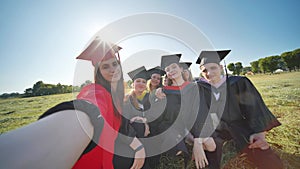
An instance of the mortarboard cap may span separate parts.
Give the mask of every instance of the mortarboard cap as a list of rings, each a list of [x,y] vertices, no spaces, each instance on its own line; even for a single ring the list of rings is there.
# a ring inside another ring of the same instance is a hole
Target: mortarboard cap
[[[196,62],[196,64],[200,64],[200,66],[203,66],[204,64],[211,63],[215,63],[219,64],[221,60],[225,58],[231,50],[221,50],[219,51],[202,51],[199,56]]]
[[[159,67],[161,66],[156,66],[156,67],[150,69],[149,68],[148,73],[150,77],[152,74],[160,74],[162,77],[166,72]]]
[[[128,73],[129,77],[134,81],[135,79],[140,78],[147,80],[150,79],[149,75],[147,71],[143,65],[142,67],[140,67]]]
[[[185,69],[189,69],[190,65],[191,67],[192,62],[180,62],[180,66],[185,70]]]
[[[168,66],[173,63],[175,63],[179,64],[179,61],[182,54],[174,54],[172,55],[167,55],[161,56],[161,69],[163,70]]]
[[[93,66],[94,66],[99,62],[102,60],[105,60],[115,57],[115,53],[117,53],[122,48],[114,44],[103,41],[97,37],[87,46],[87,47],[76,59],[88,60],[92,62]],[[119,60],[121,59],[119,58],[118,58]]]

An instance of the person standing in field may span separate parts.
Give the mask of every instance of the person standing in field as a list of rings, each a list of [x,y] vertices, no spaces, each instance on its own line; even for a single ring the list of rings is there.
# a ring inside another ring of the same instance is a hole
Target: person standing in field
[[[222,75],[223,68],[220,62],[231,50],[223,50],[221,51],[202,51],[197,59],[196,64],[198,64],[201,71],[202,78],[197,82],[200,92],[204,94],[200,104],[199,114],[208,114],[206,125],[203,134],[205,136],[212,136],[216,143],[216,151],[212,152],[206,152],[209,164],[209,168],[216,169],[221,168],[220,164],[221,160],[223,143],[229,140],[233,140],[239,151],[249,159],[254,165],[260,169],[280,169],[284,167],[280,159],[271,149],[265,137],[267,131],[282,124],[280,123],[270,111],[265,104],[260,94],[248,78],[239,76],[232,76]]]

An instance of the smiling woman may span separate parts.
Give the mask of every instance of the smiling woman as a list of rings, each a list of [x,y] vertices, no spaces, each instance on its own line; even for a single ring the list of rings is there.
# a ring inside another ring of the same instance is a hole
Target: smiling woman
[[[90,84],[82,88],[76,100],[61,103],[51,108],[41,115],[40,120],[20,129],[6,133],[0,137],[0,157],[6,161],[0,163],[0,168],[40,168],[91,168],[110,169],[118,167],[113,165],[114,144],[119,132],[129,137],[124,141],[134,152],[134,157],[130,165],[134,168],[141,168],[144,163],[145,151],[142,144],[135,136],[135,132],[130,128],[128,120],[124,119],[121,115],[124,95],[124,86],[118,51],[122,47],[103,41],[96,36],[88,46],[77,58],[91,62],[95,69],[94,73],[95,83]],[[59,145],[52,146],[58,142]],[[76,137],[76,142],[72,139]],[[60,154],[59,159],[57,154]]]

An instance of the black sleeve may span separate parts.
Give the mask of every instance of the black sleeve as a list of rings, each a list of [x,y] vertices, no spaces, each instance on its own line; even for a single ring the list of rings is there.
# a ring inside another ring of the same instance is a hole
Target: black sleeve
[[[272,128],[280,125],[280,123],[266,106],[260,94],[248,78],[244,77],[237,83],[239,89],[240,99],[240,108],[242,112],[246,117],[250,126],[255,133],[265,131],[272,129]]]
[[[129,145],[133,140],[136,135],[136,133],[134,129],[131,125],[129,120],[126,117],[125,119],[122,115],[122,121],[119,131],[118,137],[120,140],[122,142],[127,145]]]
[[[185,122],[187,127],[190,132],[194,137],[194,138],[203,137],[211,134],[211,133],[209,129],[209,132],[208,129],[206,125],[207,121],[206,119],[208,114],[207,106],[203,106],[205,105],[204,93],[198,85],[193,83],[189,89],[188,87],[187,96],[183,101],[185,101],[187,105],[188,109],[184,111],[185,116],[187,116]],[[210,134],[206,134],[209,133],[210,133]]]
[[[77,110],[81,111],[85,113],[89,116],[91,122],[94,128],[94,133],[93,138],[90,142],[86,148],[83,153],[84,154],[92,150],[97,144],[99,140],[100,135],[102,131],[104,123],[104,120],[97,106],[87,101],[83,100],[72,100],[74,101],[63,102],[51,108],[41,115],[38,119],[39,120],[48,116],[55,113],[65,110]]]
[[[194,137],[198,137],[203,138],[210,137],[214,131],[213,124],[212,126],[212,121],[209,114],[210,102],[211,101],[210,86],[209,88],[200,82],[198,82],[199,102],[198,112],[196,122],[195,128],[192,128],[196,131]]]

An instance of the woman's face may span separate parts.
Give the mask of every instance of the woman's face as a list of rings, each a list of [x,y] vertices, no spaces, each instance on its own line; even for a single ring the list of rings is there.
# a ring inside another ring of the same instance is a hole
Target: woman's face
[[[182,78],[182,73],[181,75],[182,71],[182,67],[181,69],[180,66],[178,64],[174,63],[171,64],[165,68],[166,73],[169,79],[175,79]]]
[[[99,65],[99,69],[104,79],[110,82],[116,82],[120,79],[122,75],[121,70],[121,68],[116,58],[109,58],[111,59],[101,61]]]
[[[155,73],[151,75],[151,79],[150,82],[153,87],[158,87],[158,85],[159,85],[161,81],[161,77],[160,74],[157,74]]]
[[[133,85],[133,90],[136,92],[144,92],[142,91],[146,90],[147,86],[147,81],[145,79],[141,78],[138,78],[134,80]]]

